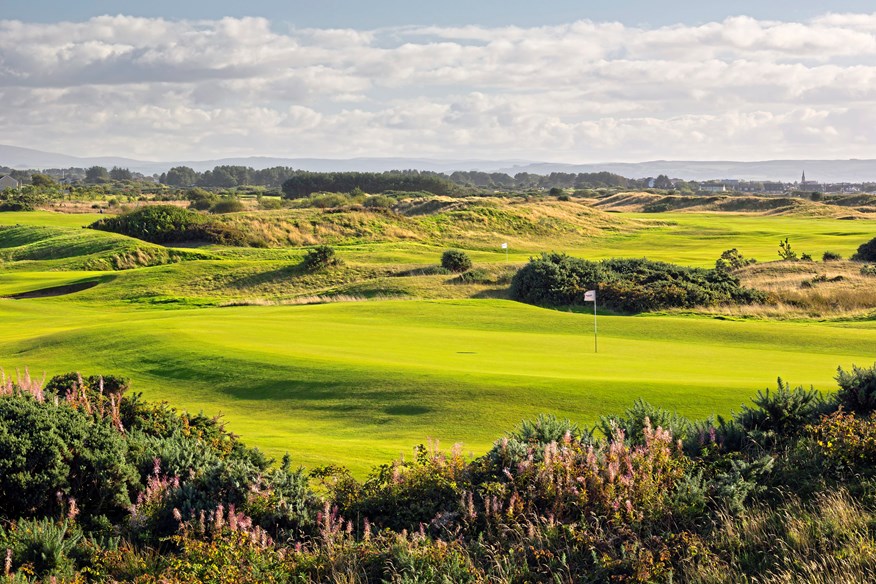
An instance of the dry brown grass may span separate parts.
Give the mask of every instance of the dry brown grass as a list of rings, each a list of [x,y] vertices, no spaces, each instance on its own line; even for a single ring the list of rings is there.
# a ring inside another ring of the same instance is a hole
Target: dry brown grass
[[[773,318],[843,318],[867,316],[876,313],[876,277],[861,275],[861,263],[849,261],[817,262],[798,262],[779,261],[748,266],[737,273],[745,286],[769,293],[769,302],[761,305],[719,307],[705,311],[710,313]]]

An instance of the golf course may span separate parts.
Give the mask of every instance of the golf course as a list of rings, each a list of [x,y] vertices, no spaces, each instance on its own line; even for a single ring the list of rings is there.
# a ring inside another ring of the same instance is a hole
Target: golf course
[[[307,246],[231,247],[227,246],[167,247],[113,233],[84,229],[99,215],[46,212],[0,213],[0,362],[7,376],[50,377],[68,371],[129,377],[132,390],[180,409],[222,416],[228,429],[275,458],[289,452],[294,462],[309,467],[338,463],[361,475],[374,465],[411,452],[412,446],[432,440],[463,444],[464,451],[482,455],[501,434],[522,420],[547,412],[591,428],[603,414],[621,413],[639,398],[695,419],[731,414],[759,390],[775,386],[778,375],[790,383],[832,392],[837,366],[871,365],[876,357],[876,321],[871,310],[844,317],[772,318],[684,310],[623,316],[598,309],[598,352],[591,306],[552,310],[511,301],[506,292],[511,275],[532,256],[551,250],[582,258],[643,257],[690,266],[711,267],[724,250],[735,248],[762,264],[777,260],[777,243],[788,237],[796,249],[818,258],[829,250],[847,257],[876,234],[876,222],[829,217],[715,213],[606,213],[572,202],[549,206],[585,219],[565,237],[519,224],[502,228],[486,222],[480,227],[450,216],[403,222],[368,239],[333,233],[331,242],[343,264],[320,273],[302,273],[298,268]],[[448,247],[466,251],[479,275],[469,280],[429,271]],[[812,273],[832,273],[819,262],[812,262]],[[276,223],[290,211],[266,212]],[[510,241],[507,257],[499,244]]]

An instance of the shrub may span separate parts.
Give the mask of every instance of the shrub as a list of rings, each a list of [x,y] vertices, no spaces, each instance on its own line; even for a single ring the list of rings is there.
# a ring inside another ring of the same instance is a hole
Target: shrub
[[[724,251],[716,262],[715,270],[731,271],[737,270],[749,265],[756,263],[756,259],[747,259],[735,248]]]
[[[788,261],[793,261],[798,259],[797,253],[792,250],[789,238],[785,237],[784,241],[780,241],[778,254],[780,259]]]
[[[308,250],[302,262],[304,269],[308,271],[316,271],[340,264],[340,259],[336,257],[336,251],[330,246],[326,245],[322,245]]]
[[[463,251],[450,249],[452,250],[447,250],[442,254],[441,263],[442,267],[454,273],[461,273],[469,270],[472,266],[472,262],[468,255]]]
[[[245,208],[242,202],[237,197],[224,197],[210,207],[210,212],[214,214],[234,213],[243,211]]]
[[[537,305],[556,306],[582,304],[586,290],[597,290],[600,304],[614,310],[633,313],[674,307],[687,308],[733,303],[749,303],[763,300],[765,296],[761,293],[741,287],[738,279],[725,271],[690,268],[642,259],[614,259],[596,262],[572,258],[564,254],[552,253],[533,259],[512,278],[510,293],[513,299]]]
[[[190,208],[198,210],[209,210],[218,200],[218,196],[214,193],[199,187],[195,187],[186,191],[186,197],[190,202]]]
[[[150,205],[118,216],[101,219],[90,225],[88,228],[118,233],[159,244],[182,242],[203,241],[225,245],[264,246],[263,242],[236,227],[205,216],[193,211],[170,205]]]
[[[6,544],[2,547],[11,551],[12,567],[19,568],[26,565],[37,577],[56,576],[68,577],[73,575],[74,565],[70,556],[83,534],[67,521],[57,522],[48,518],[43,519],[19,521],[4,537],[0,537],[0,543]]]
[[[808,427],[807,429],[819,448],[823,456],[835,467],[845,470],[855,470],[863,467],[872,470],[876,464],[876,422],[872,418],[864,418],[858,417],[853,413],[838,411],[831,415],[823,417],[819,423]]]
[[[807,390],[801,387],[792,388],[779,377],[776,391],[771,393],[769,389],[759,392],[752,400],[755,407],[742,406],[742,411],[735,416],[735,421],[747,435],[749,439],[762,448],[770,448],[781,442],[786,442],[803,432],[807,425],[817,420],[829,407],[820,392],[811,388]]]
[[[259,208],[263,210],[277,210],[282,208],[282,199],[275,197],[261,197],[259,200]]]
[[[369,208],[390,209],[395,205],[396,201],[391,197],[383,195],[376,195],[366,198],[363,204],[364,207]]]
[[[861,275],[868,276],[876,276],[876,265],[867,264],[861,267],[860,271]]]
[[[57,513],[72,498],[86,520],[101,515],[120,517],[130,504],[127,489],[136,482],[136,472],[127,460],[127,445],[122,434],[106,423],[98,423],[87,412],[76,409],[63,400],[57,405],[31,398],[0,397],[0,517],[32,517]]]
[[[872,262],[876,262],[876,238],[874,238],[869,241],[861,245],[852,257],[853,260],[857,261]]]
[[[846,410],[861,414],[868,414],[876,410],[876,363],[872,367],[864,368],[853,365],[851,372],[845,371],[840,367],[835,378],[840,388],[836,395],[838,403]]]
[[[822,259],[823,262],[837,261],[841,261],[843,259],[841,255],[837,253],[829,251],[825,251],[823,254]]]

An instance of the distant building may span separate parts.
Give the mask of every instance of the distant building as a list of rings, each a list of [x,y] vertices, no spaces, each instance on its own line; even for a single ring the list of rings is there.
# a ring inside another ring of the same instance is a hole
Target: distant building
[[[9,175],[5,175],[0,178],[0,190],[9,189],[15,189],[19,187],[19,182],[15,179]]]
[[[699,188],[700,191],[713,193],[716,192],[727,192],[727,187],[723,184],[701,184]]]

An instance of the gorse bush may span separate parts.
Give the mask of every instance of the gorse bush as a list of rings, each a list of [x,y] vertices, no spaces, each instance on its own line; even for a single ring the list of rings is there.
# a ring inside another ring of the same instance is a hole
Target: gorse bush
[[[642,259],[613,259],[595,262],[573,258],[564,254],[551,253],[533,259],[512,278],[510,293],[512,298],[527,303],[545,306],[560,306],[582,304],[586,290],[597,290],[598,304],[622,312],[634,313],[675,307],[682,308],[737,303],[749,303],[765,300],[765,294],[742,287],[736,277],[724,270],[709,270],[685,267]]]
[[[325,269],[334,266],[338,265],[342,262],[337,256],[333,247],[325,245],[321,245],[308,250],[302,262],[303,268],[307,271],[316,271]]]
[[[118,216],[101,219],[90,225],[89,228],[118,233],[155,243],[210,242],[225,245],[250,246],[262,246],[263,242],[234,226],[192,211],[172,205],[149,205]]]
[[[211,213],[215,214],[234,213],[243,211],[245,208],[242,202],[236,197],[223,197],[215,202],[209,209]]]
[[[853,260],[867,262],[876,262],[876,238],[874,238],[859,246],[856,252],[852,257]]]
[[[847,410],[861,414],[868,414],[876,410],[876,363],[872,367],[864,368],[853,365],[852,370],[848,372],[839,367],[836,379],[840,388],[836,395],[839,404]]]
[[[472,266],[472,262],[468,255],[464,252],[459,250],[447,250],[442,254],[441,261],[441,266],[450,271],[456,273],[460,273],[469,270]]]

